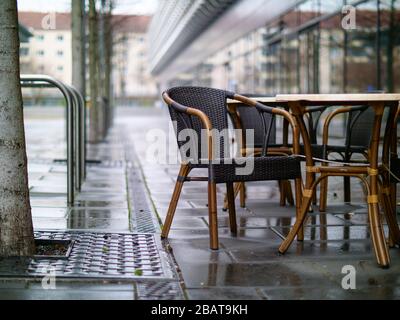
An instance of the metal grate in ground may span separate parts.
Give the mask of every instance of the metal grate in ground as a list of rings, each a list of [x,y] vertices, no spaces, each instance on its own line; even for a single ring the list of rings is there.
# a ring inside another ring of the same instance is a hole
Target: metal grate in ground
[[[133,232],[144,233],[156,233],[159,229],[159,223],[155,214],[150,206],[150,201],[143,176],[138,165],[139,161],[133,144],[128,139],[125,143],[125,152],[127,176],[129,199],[131,210],[131,229]]]
[[[146,282],[141,282],[137,283],[138,299],[143,300],[179,300],[183,299],[181,288],[178,282],[164,281],[150,281]]]
[[[133,279],[150,278],[164,278],[172,279],[173,276],[165,254],[159,250],[160,246],[153,234],[97,233],[93,232],[57,231],[38,231],[34,233],[36,239],[75,240],[70,256],[64,259],[35,258],[15,259],[11,258],[0,260],[0,276],[35,277],[45,276],[50,271],[55,271],[56,277],[69,278]]]
[[[157,222],[153,213],[149,205],[149,201],[145,187],[144,182],[142,178],[141,173],[138,169],[131,165],[129,165],[127,169],[128,179],[129,199],[131,206],[131,229],[133,232],[144,233],[156,233],[157,229],[156,228]]]

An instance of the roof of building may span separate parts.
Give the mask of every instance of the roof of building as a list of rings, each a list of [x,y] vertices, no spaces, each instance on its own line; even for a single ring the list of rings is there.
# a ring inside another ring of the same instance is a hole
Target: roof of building
[[[18,16],[19,22],[27,27],[32,29],[37,30],[43,29],[42,23],[43,21],[45,26],[47,22],[42,20],[51,13],[47,12],[27,12],[19,11]],[[71,20],[70,13],[59,13],[55,12],[55,19],[54,24],[55,30],[69,30],[71,27]]]
[[[152,16],[136,15],[113,15],[113,23],[117,31],[122,32],[126,32],[145,33],[149,25]],[[27,12],[20,11],[18,14],[19,22],[27,27],[32,29],[37,30],[43,29],[42,22],[45,17],[49,15],[49,13],[43,12]],[[55,13],[55,25],[54,23],[55,30],[69,30],[71,27],[71,17],[70,13]]]
[[[125,32],[146,33],[150,23],[152,17],[151,16],[139,15],[114,15],[113,17],[113,21],[115,28],[116,31]]]

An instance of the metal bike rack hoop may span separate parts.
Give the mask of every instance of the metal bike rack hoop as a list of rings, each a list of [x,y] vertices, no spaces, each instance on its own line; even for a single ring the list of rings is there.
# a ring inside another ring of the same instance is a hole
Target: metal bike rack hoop
[[[73,124],[74,114],[74,110],[73,102],[71,98],[72,93],[68,87],[60,81],[52,77],[45,75],[24,74],[20,76],[21,83],[23,87],[36,87],[40,86],[40,82],[44,82],[50,84],[59,89],[62,93],[66,101],[67,105],[67,201],[68,205],[72,205],[74,202],[74,146],[74,128]]]

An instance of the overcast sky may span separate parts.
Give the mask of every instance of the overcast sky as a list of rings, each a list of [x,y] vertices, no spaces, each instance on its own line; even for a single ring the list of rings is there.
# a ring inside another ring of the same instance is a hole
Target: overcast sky
[[[69,0],[18,0],[18,10],[23,11],[30,11],[51,12],[55,11],[60,12],[66,12],[70,11],[71,1]],[[115,8],[114,13],[123,14],[153,14],[157,7],[158,0],[115,0]]]

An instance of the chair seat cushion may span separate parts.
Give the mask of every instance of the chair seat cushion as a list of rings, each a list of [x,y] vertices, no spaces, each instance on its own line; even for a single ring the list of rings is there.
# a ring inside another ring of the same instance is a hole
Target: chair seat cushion
[[[281,180],[294,179],[302,176],[301,175],[300,158],[293,156],[268,156],[264,157],[255,157],[227,159],[218,159],[213,161],[212,166],[214,174],[215,183],[237,182],[254,181]],[[192,168],[203,168],[208,167],[208,160],[204,160],[199,164],[190,164]]]

